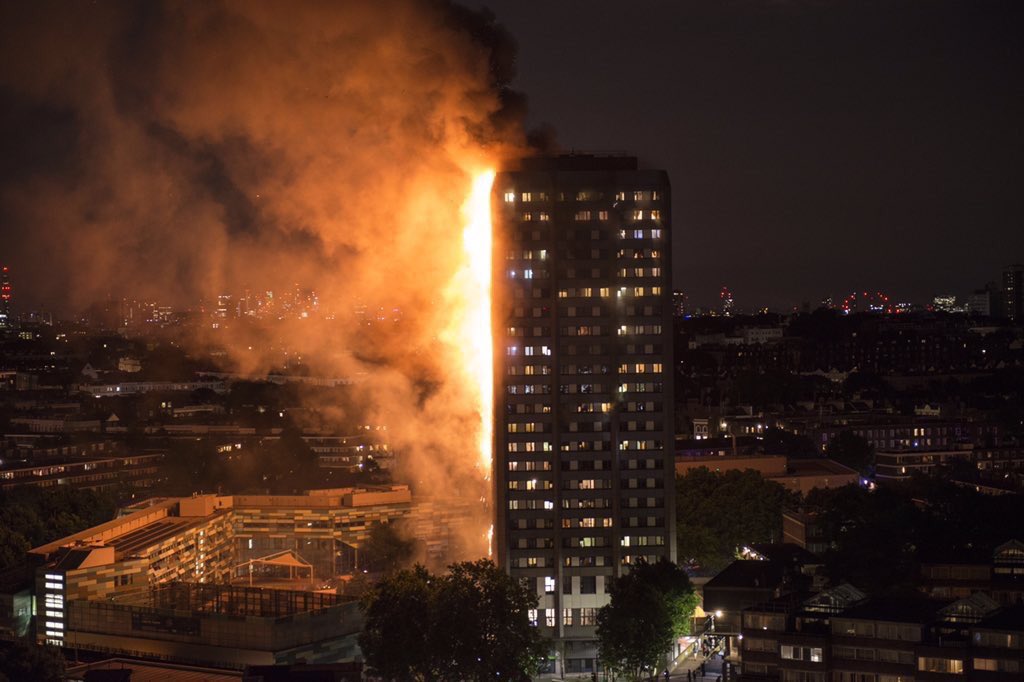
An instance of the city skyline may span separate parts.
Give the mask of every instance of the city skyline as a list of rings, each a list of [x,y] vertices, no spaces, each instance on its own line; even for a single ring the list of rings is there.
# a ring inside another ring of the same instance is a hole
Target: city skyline
[[[888,682],[950,674],[982,682],[1024,669],[1024,197],[1018,190],[1024,114],[1024,4],[1000,0],[570,0],[554,3],[501,0],[147,0],[0,2],[0,559],[0,679],[62,680],[127,657],[151,667],[221,669],[232,679],[321,672],[340,680],[656,679],[668,682]]]

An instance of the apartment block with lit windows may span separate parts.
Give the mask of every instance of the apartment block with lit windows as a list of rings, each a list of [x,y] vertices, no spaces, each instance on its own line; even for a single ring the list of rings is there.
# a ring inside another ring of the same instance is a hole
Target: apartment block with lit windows
[[[670,186],[664,171],[640,170],[635,157],[571,155],[523,160],[517,168],[496,175],[492,203],[495,222],[495,448],[495,545],[500,564],[512,575],[534,581],[541,600],[535,618],[561,645],[552,671],[583,674],[595,670],[595,620],[597,610],[607,602],[610,581],[639,559],[675,558],[672,397]]]

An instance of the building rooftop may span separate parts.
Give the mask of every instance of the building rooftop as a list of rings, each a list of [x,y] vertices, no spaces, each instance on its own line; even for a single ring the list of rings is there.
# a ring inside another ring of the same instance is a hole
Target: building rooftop
[[[68,678],[78,680],[83,679],[87,682],[126,679],[132,682],[236,682],[242,678],[242,673],[238,671],[223,670],[171,664],[160,662],[145,662],[131,659],[114,658],[78,666],[69,666],[67,670]]]
[[[980,621],[975,627],[979,629],[1024,631],[1024,605],[1019,604],[1006,607],[987,617]]]
[[[878,620],[905,623],[914,623],[923,624],[932,621],[940,609],[949,604],[949,600],[939,601],[920,596],[887,596],[885,597],[875,597],[842,612],[841,617],[865,620]]]
[[[790,458],[788,461],[788,475],[793,476],[849,475],[857,476],[856,471],[833,460],[824,458],[802,459]]]
[[[793,543],[754,543],[745,548],[751,550],[751,558],[780,563],[786,565],[817,565],[823,563],[819,557],[806,549]]]
[[[705,584],[705,589],[773,589],[782,583],[784,572],[784,567],[773,562],[756,560],[738,560],[733,562]]]

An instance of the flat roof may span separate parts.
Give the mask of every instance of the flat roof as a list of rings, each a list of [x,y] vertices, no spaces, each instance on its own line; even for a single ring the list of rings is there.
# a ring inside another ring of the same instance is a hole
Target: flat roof
[[[867,620],[878,620],[903,623],[924,624],[936,618],[938,611],[952,602],[951,600],[938,601],[922,597],[876,597],[848,609],[833,617]]]
[[[985,618],[978,623],[974,628],[982,629],[1024,631],[1024,605],[1017,604],[1003,608],[992,615]]]
[[[131,671],[130,682],[233,682],[243,677],[243,672],[172,664],[170,663],[143,661],[118,658],[113,658],[102,661],[67,668],[68,679],[82,679],[85,673],[91,671]]]
[[[789,459],[788,464],[790,471],[788,475],[797,476],[834,475],[846,475],[859,476],[856,471],[833,460],[824,458],[817,458],[813,459]]]
[[[106,545],[114,547],[119,559],[139,553],[145,549],[158,544],[192,527],[196,527],[205,524],[209,517],[177,517],[169,516],[107,541]]]
[[[718,588],[773,589],[783,581],[784,568],[777,563],[769,561],[751,560],[735,560],[705,584],[705,590]]]

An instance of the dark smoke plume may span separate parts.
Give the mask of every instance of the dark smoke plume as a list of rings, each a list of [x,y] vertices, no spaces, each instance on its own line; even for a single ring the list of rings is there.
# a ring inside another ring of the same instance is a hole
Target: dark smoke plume
[[[409,474],[427,488],[480,477],[471,433],[478,418],[471,392],[456,370],[461,360],[458,346],[440,338],[458,311],[448,285],[462,261],[460,209],[473,175],[521,148],[525,99],[508,88],[515,72],[515,42],[490,14],[439,1],[307,2],[230,1],[167,2],[5,2],[0,9],[0,218],[10,262],[22,273],[21,290],[66,312],[113,295],[191,307],[225,293],[294,291],[297,285],[317,291],[323,315],[299,322],[258,321],[205,332],[195,343],[215,342],[228,350],[231,368],[256,375],[281,364],[283,348],[324,375],[363,377],[359,386],[369,413],[389,426],[396,446],[408,455]],[[348,315],[363,303],[401,310],[401,333],[378,335],[370,352]]]

